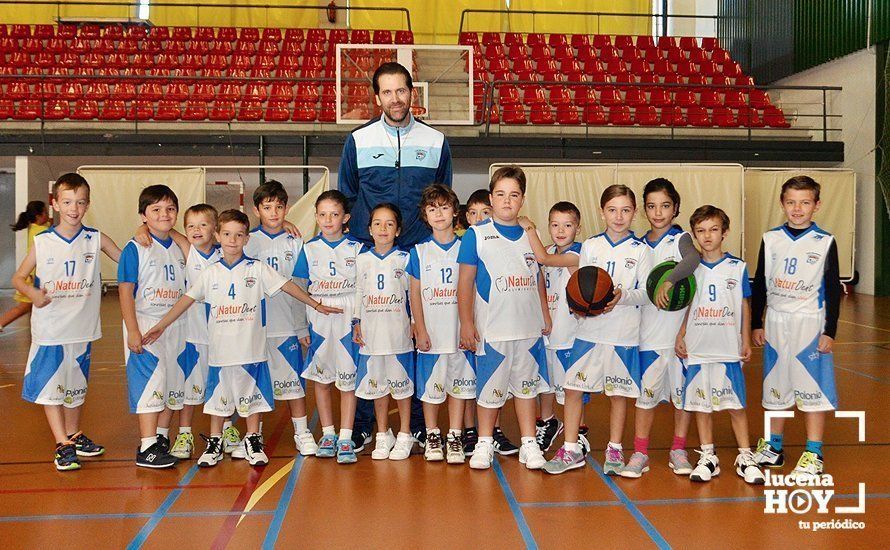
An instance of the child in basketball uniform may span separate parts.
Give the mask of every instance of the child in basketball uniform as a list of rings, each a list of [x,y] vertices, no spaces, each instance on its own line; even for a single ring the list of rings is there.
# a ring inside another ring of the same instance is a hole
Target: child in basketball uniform
[[[522,439],[518,460],[529,469],[540,469],[546,462],[535,438],[536,396],[549,389],[544,342],[542,337],[550,333],[551,323],[543,277],[526,234],[517,221],[525,197],[526,176],[518,166],[499,168],[492,176],[490,186],[492,218],[469,228],[462,241],[458,257],[459,271],[458,301],[462,349],[476,352],[477,380],[477,414],[479,421],[479,438],[470,461],[471,469],[488,469],[493,459],[495,421],[508,396],[512,392]]]
[[[152,185],[143,189],[139,197],[138,210],[154,242],[149,248],[138,245],[135,239],[129,241],[122,251],[118,271],[119,295],[124,327],[125,357],[130,411],[138,416],[141,442],[136,454],[136,466],[151,468],[165,468],[174,466],[177,459],[170,454],[169,425],[174,411],[181,410],[184,403],[185,373],[177,360],[185,352],[185,322],[175,324],[163,339],[149,346],[142,346],[143,332],[155,324],[164,316],[185,291],[185,257],[170,235],[178,213],[178,200],[174,192],[166,185]]]
[[[806,446],[792,474],[801,481],[811,480],[824,472],[822,445],[826,411],[838,409],[838,398],[834,378],[832,347],[837,328],[841,294],[836,240],[812,221],[820,206],[820,185],[809,176],[796,176],[782,185],[780,200],[787,220],[785,224],[764,234],[760,249],[754,287],[752,326],[754,343],[764,347],[763,407],[768,410],[784,410],[795,406],[804,413],[807,436]],[[759,441],[755,458],[762,467],[778,468],[784,465],[783,439],[784,419],[774,418],[768,433]]]
[[[423,405],[426,426],[425,459],[429,461],[447,460],[448,464],[463,464],[465,460],[462,437],[462,429],[467,400],[476,399],[474,360],[472,353],[459,349],[460,339],[457,300],[458,266],[457,257],[461,241],[455,234],[458,199],[453,190],[441,184],[432,184],[423,191],[420,203],[421,217],[433,230],[432,236],[417,244],[410,252],[408,271],[410,278],[410,293],[417,349],[416,390]],[[439,405],[448,400],[449,427],[444,453],[438,422]]]
[[[314,456],[318,447],[308,425],[304,386],[301,377],[303,366],[301,343],[308,346],[309,340],[305,307],[285,293],[279,293],[267,300],[265,305],[267,324],[266,328],[268,363],[272,379],[274,401],[286,401],[289,408],[294,430],[295,449],[303,456]],[[298,256],[303,246],[303,240],[284,231],[283,225],[287,209],[288,195],[281,183],[271,180],[259,186],[253,194],[254,210],[260,221],[260,225],[252,230],[244,251],[246,256],[267,263],[281,275],[288,278],[292,277]]]
[[[78,174],[68,173],[58,177],[52,188],[53,208],[59,215],[59,223],[36,236],[33,245],[13,276],[12,283],[16,290],[33,303],[31,322],[31,343],[24,376],[22,396],[25,401],[43,405],[49,427],[55,440],[54,465],[60,471],[75,470],[81,467],[78,456],[98,456],[105,452],[104,447],[95,443],[80,431],[80,418],[87,390],[92,342],[101,338],[101,327],[99,315],[101,295],[100,251],[116,262],[120,256],[120,250],[110,238],[96,230],[81,225],[90,201],[90,188],[85,179]],[[29,285],[32,272],[35,278]]]
[[[222,431],[224,420],[236,413],[246,419],[247,430],[243,444],[245,457],[252,466],[263,466],[269,462],[259,430],[260,413],[272,411],[273,395],[272,380],[267,362],[267,341],[263,301],[283,291],[323,314],[342,311],[322,305],[286,277],[282,276],[267,262],[247,257],[243,248],[250,237],[249,220],[245,214],[236,210],[227,210],[219,215],[216,237],[220,245],[221,259],[204,268],[187,292],[145,335],[143,344],[149,346],[158,341],[197,300],[209,306],[209,340],[207,389],[204,412],[211,416],[211,432],[206,449],[197,462],[199,467],[214,467],[223,457]]]
[[[27,247],[29,251],[33,244],[35,236],[50,227],[47,206],[43,201],[32,201],[27,204],[25,211],[19,214],[15,224],[11,224],[10,228],[15,232],[27,229]],[[32,303],[24,294],[16,291],[13,298],[17,304],[0,317],[0,333],[4,327],[31,311]],[[27,281],[28,285],[33,283],[33,272]]]
[[[622,477],[637,478],[649,470],[648,444],[657,405],[663,401],[674,405],[674,433],[669,456],[669,466],[676,475],[689,475],[693,469],[684,446],[692,414],[683,410],[682,394],[684,383],[683,366],[674,349],[676,338],[685,315],[685,310],[669,311],[662,309],[668,302],[668,292],[675,283],[693,274],[701,259],[690,235],[673,222],[680,212],[680,195],[668,179],[658,178],[647,183],[644,189],[644,210],[651,227],[642,240],[651,251],[653,267],[667,261],[674,261],[678,264],[662,284],[656,297],[657,306],[650,301],[642,306],[639,353],[642,386],[640,397],[636,400],[634,452],[620,473]]]
[[[399,249],[394,243],[401,230],[401,215],[395,204],[381,203],[370,212],[369,231],[375,246],[362,252],[356,260],[356,290],[353,314],[353,340],[360,346],[356,375],[356,397],[374,402],[377,430],[372,459],[404,460],[409,457],[414,441],[410,428],[411,398],[414,394],[414,354],[408,310],[408,297],[409,285],[407,273],[409,254]],[[389,426],[389,395],[396,400],[400,423],[398,435],[394,437]]]
[[[307,310],[311,340],[302,377],[313,381],[317,409],[322,427],[322,436],[318,443],[317,457],[337,457],[338,463],[354,463],[357,459],[353,436],[353,425],[357,401],[355,395],[357,347],[353,341],[351,323],[355,290],[356,259],[362,248],[362,244],[343,233],[349,218],[346,197],[338,190],[329,190],[320,194],[315,203],[316,221],[321,233],[304,244],[293,271],[293,276],[308,281],[308,291],[313,298],[343,310],[343,314],[319,315],[314,311]],[[340,392],[340,428],[339,439],[335,430],[332,408],[332,385]]]
[[[622,439],[628,399],[639,398],[640,376],[638,356],[640,308],[648,299],[645,292],[645,279],[651,269],[651,257],[646,245],[629,229],[637,208],[634,192],[624,185],[613,185],[605,189],[600,201],[606,231],[587,239],[582,245],[579,258],[563,255],[548,255],[541,259],[545,265],[568,267],[580,262],[580,267],[591,265],[604,269],[612,278],[615,296],[600,315],[583,318],[579,323],[568,364],[564,364],[565,416],[565,444],[543,468],[549,473],[558,474],[585,465],[578,434],[583,407],[582,397],[585,392],[604,392],[610,401],[610,432],[603,470],[606,475],[618,475],[624,466]]]
[[[757,465],[749,445],[748,423],[745,408],[745,383],[741,363],[750,360],[750,307],[748,301],[751,291],[745,262],[722,251],[722,243],[729,229],[730,220],[723,210],[710,205],[697,208],[690,218],[690,227],[701,250],[701,262],[694,272],[697,288],[676,339],[675,350],[686,366],[684,400],[684,409],[694,413],[701,446],[700,457],[690,476],[692,481],[707,482],[720,473],[719,462],[714,446],[712,412],[728,409],[739,452],[735,461],[736,473],[750,484],[764,484],[764,475]]]

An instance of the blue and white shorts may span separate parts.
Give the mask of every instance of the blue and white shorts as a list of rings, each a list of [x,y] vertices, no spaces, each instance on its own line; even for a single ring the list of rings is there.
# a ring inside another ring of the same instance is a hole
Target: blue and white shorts
[[[351,314],[332,314],[325,316],[307,307],[307,314],[311,341],[306,360],[306,367],[302,374],[303,378],[324,384],[334,383],[340,391],[354,391],[356,387],[356,366],[358,362],[358,347],[352,340]],[[353,312],[352,300],[345,297],[320,297],[324,304],[333,307],[343,308],[345,312]]]
[[[208,363],[208,345],[186,342],[182,367],[184,371],[185,377],[184,390],[185,394],[183,402],[187,405],[195,406],[204,403],[207,377],[209,368]]]
[[[703,412],[707,413],[732,409],[744,409],[746,401],[746,390],[742,367],[740,362],[728,362],[724,363],[708,363],[696,365],[686,365],[686,372],[684,392],[684,410],[692,412]]]
[[[477,387],[477,405],[488,408],[500,408],[504,405],[509,394],[521,399],[530,399],[549,390],[549,376],[547,371],[546,352],[542,337],[498,342],[485,342],[484,347],[477,350],[476,363]]]
[[[835,381],[833,355],[818,352],[818,342],[824,328],[824,312],[817,314],[783,313],[767,308],[765,323],[766,343],[764,350],[763,408],[770,410],[784,410],[796,405],[799,410],[809,412],[835,410],[838,406],[838,397]]]
[[[58,405],[74,408],[82,405],[86,396],[89,374],[91,350],[91,342],[54,345],[45,345],[31,344],[23,382],[22,397],[26,401],[42,405]]]
[[[185,392],[185,371],[183,367],[185,363],[185,322],[177,321],[168,327],[156,342],[143,346],[143,353],[139,354],[131,353],[126,346],[127,338],[127,330],[125,324],[123,331],[130,412],[138,414],[160,412],[166,407],[172,410],[181,410],[184,404]],[[137,316],[138,327],[143,334],[160,321],[156,318]]]
[[[597,393],[603,392],[608,396],[621,396],[635,399],[640,396],[641,379],[638,350],[638,346],[617,346],[576,339],[570,355],[571,364],[565,371],[564,389],[577,391]]]
[[[641,392],[635,406],[642,409],[651,409],[663,402],[671,402],[676,409],[683,410],[683,391],[685,384],[685,369],[683,363],[677,356],[673,348],[668,349],[639,351],[639,357],[641,376]]]
[[[273,398],[272,383],[267,363],[261,362],[239,366],[210,367],[207,382],[207,398],[203,408],[205,414],[216,416],[228,417],[237,412],[240,416],[245,418],[254,414],[272,411]]]
[[[448,354],[434,354],[417,352],[415,385],[418,396],[421,401],[434,404],[442,404],[446,399],[446,395],[461,399],[476,399],[476,389],[475,356],[470,352],[464,350]]]
[[[565,399],[564,386],[565,376],[566,370],[571,363],[571,348],[557,350],[548,348],[546,351],[547,365],[550,389],[546,392],[541,393],[554,393],[556,400],[559,404],[564,404]]]
[[[273,400],[291,400],[305,397],[305,392],[301,376],[303,365],[302,347],[297,336],[281,336],[277,337],[268,337],[266,343],[268,368],[272,379],[273,395]]]
[[[414,395],[414,351],[390,355],[360,355],[356,373],[357,383],[354,394],[361,399],[372,400],[391,394],[393,398],[398,400],[408,398]]]

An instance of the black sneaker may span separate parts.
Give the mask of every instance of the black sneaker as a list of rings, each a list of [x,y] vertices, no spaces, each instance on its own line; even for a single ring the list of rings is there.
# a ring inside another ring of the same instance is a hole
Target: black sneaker
[[[536,442],[543,453],[547,452],[550,448],[558,435],[563,432],[564,424],[554,416],[546,421],[539,419],[536,423]]]
[[[475,426],[466,428],[463,432],[463,438],[464,450],[465,456],[472,456],[473,452],[478,441],[478,433],[477,428]]]
[[[493,445],[495,452],[500,455],[505,456],[516,454],[519,452],[519,448],[509,440],[499,427],[495,427],[493,435],[494,440]]]
[[[62,471],[67,471],[80,469],[81,465],[77,456],[75,445],[70,441],[63,444],[58,444],[55,449],[54,464],[57,470]]]
[[[425,427],[415,431],[411,433],[415,441],[421,449],[425,448],[426,438],[426,431]]]
[[[160,440],[144,451],[137,450],[136,459],[136,465],[140,467],[159,469],[171,467],[177,463],[177,459],[160,448]]]
[[[77,433],[68,437],[75,445],[77,456],[93,457],[102,455],[105,451],[104,447],[95,443],[81,432]]]
[[[157,443],[160,447],[161,450],[164,454],[168,454],[170,449],[170,441],[168,437],[157,433]]]
[[[362,430],[358,430],[353,432],[352,439],[354,447],[354,453],[361,453],[364,449],[365,445],[372,442],[372,437],[370,433]]]

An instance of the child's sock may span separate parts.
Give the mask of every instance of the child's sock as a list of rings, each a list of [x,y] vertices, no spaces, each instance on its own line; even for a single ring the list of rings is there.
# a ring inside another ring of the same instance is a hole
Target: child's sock
[[[670,450],[680,450],[685,449],[686,445],[686,437],[674,436]]]
[[[322,429],[322,435],[333,435],[336,433],[335,428],[332,424],[331,426],[323,426]]]
[[[460,436],[462,432],[462,430],[458,428],[450,428],[448,433],[451,435],[458,436]]]
[[[224,420],[223,426],[223,430],[224,430],[231,427],[233,424],[232,420],[229,418],[228,418]]]
[[[714,444],[702,444],[701,446],[701,450],[706,453],[715,454],[715,448]]]
[[[211,438],[221,439],[222,437],[222,433],[211,433]]]
[[[521,445],[536,445],[536,441],[535,437],[521,437]]]
[[[156,437],[149,437],[147,438],[141,438],[140,448],[140,452],[144,452],[154,444],[158,441]]]
[[[769,443],[772,448],[776,451],[781,451],[783,448],[783,434],[770,434]]]
[[[492,446],[494,441],[493,436],[485,437],[481,436],[478,439],[479,444],[480,443],[486,442]]]
[[[648,456],[648,452],[649,438],[644,438],[634,437],[634,452],[643,454]]]
[[[180,426],[179,429],[179,433],[184,433],[191,434],[192,432],[192,430],[190,426]]]
[[[614,449],[619,451],[623,451],[622,443],[618,442],[613,442],[609,441],[608,443],[608,447],[610,447]]]
[[[159,435],[161,435],[165,437],[169,437],[169,428],[165,428],[157,427],[156,432]]]
[[[263,421],[260,421],[259,424],[258,434],[262,434],[263,430]]]
[[[752,448],[748,447],[743,448],[739,447],[738,450],[740,454],[750,453]]]
[[[440,434],[441,434],[440,429],[437,427],[426,427],[425,429],[427,434],[433,433]]]
[[[350,440],[352,439],[353,431],[352,429],[348,429],[342,428],[340,431],[339,439],[342,440]]]
[[[809,452],[815,453],[818,457],[822,458],[822,450],[823,444],[821,441],[817,441],[807,440],[806,443],[806,451]]]
[[[582,451],[580,443],[576,441],[576,442],[572,443],[568,442],[564,442],[564,448],[567,450],[579,455]]]
[[[303,416],[298,418],[292,418],[293,425],[295,434],[301,434],[308,431],[308,421],[307,416]]]

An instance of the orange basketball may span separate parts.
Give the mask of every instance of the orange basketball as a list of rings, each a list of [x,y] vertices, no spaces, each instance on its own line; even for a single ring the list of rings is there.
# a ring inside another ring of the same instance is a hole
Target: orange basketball
[[[594,266],[584,266],[571,275],[566,288],[567,303],[571,311],[580,316],[593,316],[601,314],[607,303],[614,298],[614,287],[610,276],[605,270]]]

